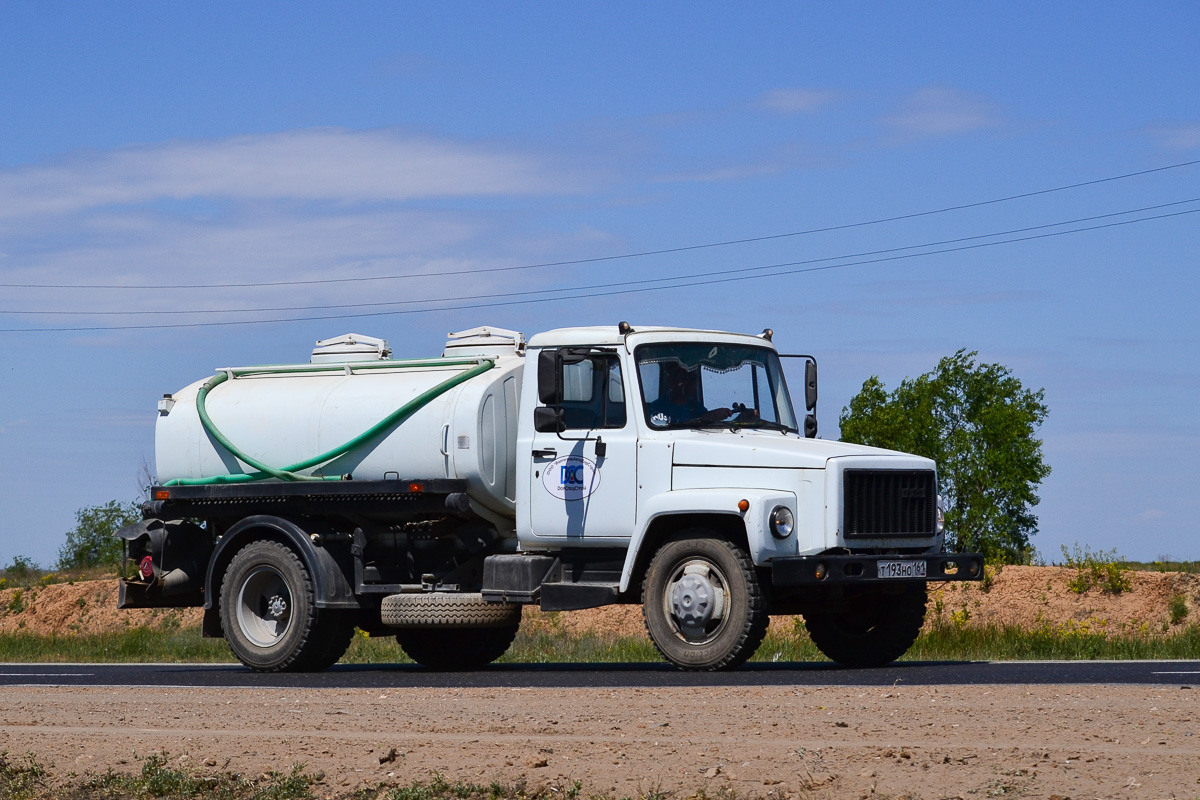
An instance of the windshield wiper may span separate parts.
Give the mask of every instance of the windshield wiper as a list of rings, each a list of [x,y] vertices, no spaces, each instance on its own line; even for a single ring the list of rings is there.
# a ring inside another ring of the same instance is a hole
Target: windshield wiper
[[[736,427],[764,428],[788,432],[797,432],[797,429],[774,421],[761,419],[755,420],[739,421],[735,420],[731,423]]]
[[[731,420],[715,420],[699,417],[679,423],[672,424],[672,427],[679,428],[691,428],[695,429],[706,428],[726,428],[731,429],[735,426],[735,422]]]
[[[775,421],[760,418],[742,419],[743,409],[718,408],[709,411],[696,417],[676,424],[671,427],[708,428],[734,429],[741,428],[764,428],[786,432],[798,432],[796,429]],[[731,419],[726,418],[735,415],[739,418]]]

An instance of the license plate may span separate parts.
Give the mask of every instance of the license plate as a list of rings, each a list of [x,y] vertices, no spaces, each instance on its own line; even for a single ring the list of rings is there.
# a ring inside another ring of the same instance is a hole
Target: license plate
[[[927,562],[923,560],[899,560],[895,561],[883,561],[877,562],[878,568],[878,579],[925,578],[927,573]]]

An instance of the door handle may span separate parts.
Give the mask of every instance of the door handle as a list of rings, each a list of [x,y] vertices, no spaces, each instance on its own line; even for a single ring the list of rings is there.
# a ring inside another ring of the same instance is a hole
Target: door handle
[[[553,458],[557,457],[557,450],[552,448],[548,448],[546,449],[536,449],[532,450],[532,456],[535,458]]]

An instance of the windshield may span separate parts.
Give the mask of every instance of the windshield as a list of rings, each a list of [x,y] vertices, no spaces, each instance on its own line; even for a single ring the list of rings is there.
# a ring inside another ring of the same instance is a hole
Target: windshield
[[[757,427],[796,431],[797,425],[777,353],[772,349],[745,345],[681,344],[642,345],[634,351],[647,424],[656,429],[703,427]]]

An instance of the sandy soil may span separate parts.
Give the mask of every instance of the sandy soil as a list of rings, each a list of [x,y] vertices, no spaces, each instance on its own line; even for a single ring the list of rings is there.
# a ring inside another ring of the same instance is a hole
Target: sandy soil
[[[327,776],[317,791],[328,796],[383,782],[429,780],[435,770],[452,780],[518,782],[563,789],[581,780],[584,795],[634,796],[658,789],[679,794],[727,789],[762,798],[979,797],[1018,795],[1048,798],[1159,798],[1200,796],[1200,688],[1119,686],[899,687],[887,688],[528,689],[262,690],[0,688],[0,750],[35,753],[59,781],[72,772],[139,769],[137,758],[164,750],[172,761],[199,771],[230,770],[252,775],[301,763]]]
[[[0,751],[35,753],[61,779],[90,771],[137,770],[139,757],[159,751],[196,770],[232,770],[250,774],[304,764],[327,775],[322,791],[337,795],[367,785],[428,780],[436,770],[452,780],[528,782],[563,789],[581,780],[586,794],[636,795],[658,789],[685,794],[731,789],[765,798],[910,796],[932,798],[1022,795],[1040,797],[1200,797],[1200,687],[1003,687],[968,687],[532,690],[212,690],[0,688]],[[1170,596],[1183,595],[1190,610],[1182,625],[1200,620],[1200,576],[1133,572],[1134,589],[1120,596],[1066,590],[1072,570],[1008,566],[994,576],[991,586],[945,587],[931,597],[929,619],[952,616],[967,626],[996,623],[1158,634],[1174,630],[1166,610]],[[13,590],[0,591],[0,630],[67,634],[109,631],[142,625],[169,628],[199,624],[199,610],[118,611],[115,581],[91,581],[25,590],[23,611],[12,610]],[[645,636],[638,607],[613,607],[561,614],[526,613],[524,625],[568,632]],[[772,621],[778,632],[791,631],[795,620],[783,616]]]
[[[1200,621],[1200,575],[1130,571],[1133,590],[1114,596],[1096,589],[1077,595],[1066,587],[1074,571],[1066,568],[1012,566],[992,571],[991,585],[985,592],[980,584],[946,584],[932,591],[926,623],[953,618],[966,625],[1015,624],[1028,628],[1045,626],[1122,633],[1142,632],[1157,636]],[[200,625],[200,609],[117,610],[115,579],[51,585],[22,591],[23,612],[10,612],[14,589],[0,590],[0,632],[26,631],[40,634],[102,633],[140,626],[171,628]],[[573,633],[645,636],[639,606],[618,606],[574,612],[545,614],[527,608],[523,624],[530,628],[551,628]],[[1168,602],[1174,594],[1185,597],[1188,615],[1174,626],[1170,623]],[[783,634],[794,629],[796,617],[774,617],[771,627]]]

